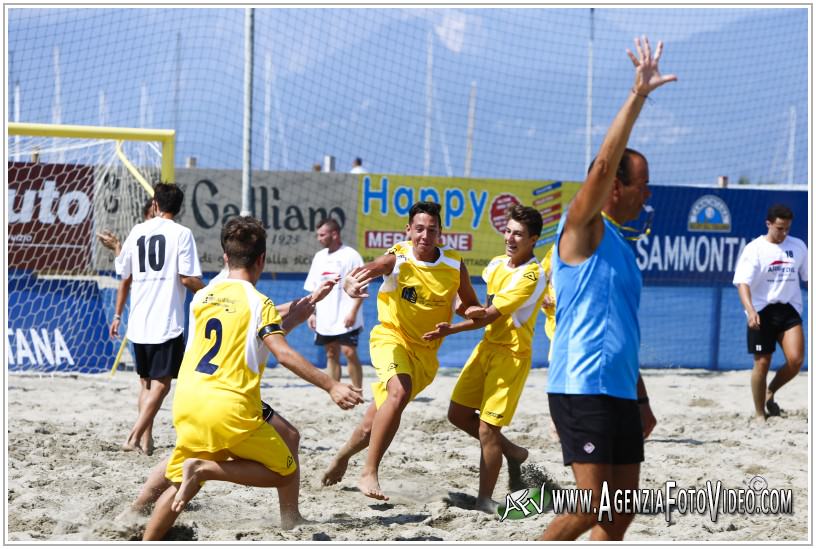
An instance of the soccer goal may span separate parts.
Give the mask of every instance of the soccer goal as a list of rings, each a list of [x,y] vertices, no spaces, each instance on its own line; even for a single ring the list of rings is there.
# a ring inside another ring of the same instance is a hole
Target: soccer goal
[[[96,232],[110,231],[123,241],[134,224],[142,221],[145,202],[152,196],[152,186],[159,181],[174,182],[174,151],[175,131],[107,127],[9,123],[7,139],[8,163],[8,287],[9,295],[7,347],[9,370],[97,372],[109,369],[121,345],[108,339],[107,326],[112,314],[118,282],[113,271],[114,254],[97,241]]]

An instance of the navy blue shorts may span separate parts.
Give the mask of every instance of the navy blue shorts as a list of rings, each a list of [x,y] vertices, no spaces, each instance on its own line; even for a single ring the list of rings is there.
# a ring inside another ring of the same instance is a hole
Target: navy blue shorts
[[[644,459],[644,444],[640,411],[637,401],[601,395],[548,394],[550,413],[560,439],[564,464],[569,465],[574,462],[581,463],[594,463],[619,465],[641,463]]]

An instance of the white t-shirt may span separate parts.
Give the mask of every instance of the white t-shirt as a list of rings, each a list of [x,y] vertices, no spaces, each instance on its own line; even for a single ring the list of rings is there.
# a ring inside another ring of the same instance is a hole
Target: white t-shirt
[[[750,287],[753,307],[758,312],[773,303],[789,303],[802,315],[802,298],[799,281],[808,281],[807,247],[802,240],[789,236],[780,244],[770,243],[765,236],[760,236],[746,245],[737,263],[733,280],[733,285],[746,284]]]
[[[316,332],[321,335],[337,335],[347,333],[363,326],[363,320],[362,307],[357,313],[355,322],[352,326],[347,328],[344,323],[344,318],[352,309],[355,299],[350,297],[342,288],[342,280],[352,269],[364,265],[360,253],[348,246],[342,244],[339,249],[330,254],[327,248],[318,251],[314,257],[304,285],[305,290],[312,292],[325,280],[339,274],[341,278],[339,282],[324,299],[316,304]]]
[[[162,343],[178,336],[183,332],[184,318],[184,305],[186,288],[181,283],[180,276],[202,277],[196,246],[191,230],[169,219],[156,217],[134,226],[123,245],[121,251],[115,262],[116,273],[124,278],[132,275],[131,302],[126,337],[135,343],[146,344]]]

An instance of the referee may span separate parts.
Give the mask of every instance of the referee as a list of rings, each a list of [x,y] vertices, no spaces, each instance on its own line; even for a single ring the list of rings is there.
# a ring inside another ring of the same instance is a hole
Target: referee
[[[747,338],[748,352],[754,355],[754,361],[751,384],[756,420],[764,423],[767,417],[780,415],[780,409],[774,398],[777,391],[799,373],[803,363],[804,351],[804,340],[801,315],[803,305],[799,281],[808,281],[807,247],[803,241],[789,235],[793,214],[789,207],[777,203],[769,208],[766,219],[767,234],[758,237],[745,246],[738,261],[733,280],[747,317]],[[786,361],[766,387],[766,378],[777,341],[781,345]]]

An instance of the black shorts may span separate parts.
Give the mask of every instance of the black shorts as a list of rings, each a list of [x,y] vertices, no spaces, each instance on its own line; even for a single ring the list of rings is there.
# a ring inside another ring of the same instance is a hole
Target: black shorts
[[[265,422],[269,423],[274,416],[275,413],[271,406],[266,403],[267,402],[262,401],[262,417]]]
[[[141,378],[156,379],[168,377],[177,378],[184,351],[184,344],[183,335],[181,334],[175,338],[159,344],[145,344],[133,343],[137,373]]]
[[[760,329],[747,328],[747,345],[749,354],[772,354],[776,348],[776,343],[780,335],[791,328],[802,324],[801,316],[792,305],[785,303],[774,303],[768,305],[759,312],[760,322]]]
[[[560,438],[564,464],[569,465],[574,462],[581,463],[594,463],[619,465],[639,463],[644,460],[644,444],[639,406],[636,400],[623,399],[604,395],[588,395],[548,394],[550,413]]]
[[[362,328],[361,327],[346,333],[335,335],[322,335],[318,333],[315,334],[315,345],[323,346],[329,343],[337,342],[343,345],[357,347]]]

